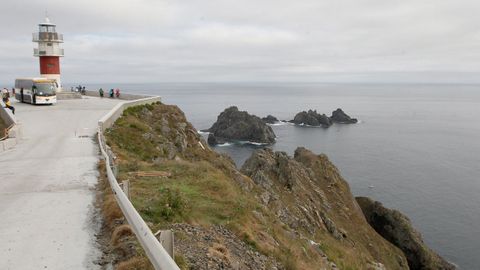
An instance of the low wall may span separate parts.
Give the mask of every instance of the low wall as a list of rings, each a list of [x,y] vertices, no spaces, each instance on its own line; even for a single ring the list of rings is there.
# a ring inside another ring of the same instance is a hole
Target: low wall
[[[132,101],[128,101],[117,104],[112,110],[99,120],[98,125],[98,139],[102,155],[105,159],[107,175],[113,193],[119,206],[129,225],[130,225],[138,240],[155,269],[160,270],[180,270],[179,268],[151,231],[134,207],[118,183],[114,173],[114,162],[115,158],[110,148],[106,143],[103,133],[107,128],[111,127],[114,123],[122,114],[124,110],[130,107],[139,105],[150,104],[161,100],[160,97],[146,97]]]
[[[6,125],[6,129],[0,131],[0,153],[10,149],[14,147],[20,140],[22,136],[22,128],[20,124],[18,124],[15,118],[10,110],[6,108],[4,103],[0,101],[0,116]]]
[[[112,126],[116,120],[120,117],[125,109],[129,107],[141,105],[149,104],[162,101],[161,100],[161,98],[157,96],[158,97],[149,97],[145,98],[145,97],[136,100],[123,102],[116,105],[112,110],[99,120],[99,127],[103,133],[107,128],[108,128]]]
[[[11,113],[9,109],[5,108],[5,104],[2,102],[0,102],[1,107],[0,110],[0,117],[2,118],[6,125],[8,127],[16,124],[16,120],[15,119]]]

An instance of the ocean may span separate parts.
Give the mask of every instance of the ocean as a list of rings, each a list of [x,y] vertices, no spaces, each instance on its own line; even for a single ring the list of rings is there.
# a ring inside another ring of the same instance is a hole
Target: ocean
[[[326,153],[348,182],[354,196],[368,196],[380,201],[387,207],[397,209],[409,217],[428,245],[448,260],[456,264],[462,269],[480,269],[480,85],[374,84],[230,83],[162,83],[157,84],[87,85],[87,89],[97,89],[101,86],[106,89],[119,87],[122,91],[158,95],[162,96],[164,103],[178,105],[198,130],[209,128],[225,108],[234,105],[260,117],[272,114],[279,119],[291,120],[298,111],[313,109],[328,115],[337,108],[342,108],[347,114],[360,120],[359,124],[349,125],[336,124],[327,129],[279,125],[272,126],[278,140],[271,148],[277,151],[285,151],[291,155],[297,147],[303,146],[317,153]],[[242,145],[215,146],[217,151],[229,154],[239,167],[257,147]]]

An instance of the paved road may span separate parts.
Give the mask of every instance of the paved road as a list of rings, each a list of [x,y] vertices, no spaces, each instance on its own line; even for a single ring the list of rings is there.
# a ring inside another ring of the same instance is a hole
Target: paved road
[[[115,105],[118,101],[107,99],[87,98],[80,100],[71,100],[61,101],[53,106],[37,106],[15,103],[18,119],[23,124],[24,140],[13,149],[0,154],[0,269],[99,269],[94,263],[100,254],[95,242],[94,234],[98,227],[93,217],[95,192],[94,188],[97,181],[96,164],[98,160],[98,149],[92,138],[96,131],[97,121]],[[79,138],[74,135],[77,130],[87,131],[91,138]]]

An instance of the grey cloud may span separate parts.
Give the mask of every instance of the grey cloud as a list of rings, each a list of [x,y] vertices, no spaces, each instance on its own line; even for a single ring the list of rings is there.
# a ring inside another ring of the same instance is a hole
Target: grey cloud
[[[59,32],[65,33],[65,57],[62,61],[62,71],[65,82],[97,82],[106,81],[129,82],[234,80],[239,81],[308,81],[346,79],[373,80],[395,78],[405,79],[406,74],[413,78],[437,81],[441,74],[452,74],[444,77],[474,80],[480,71],[480,19],[476,13],[480,8],[480,2],[472,0],[457,1],[449,0],[352,0],[320,1],[310,0],[296,1],[276,0],[252,1],[212,0],[208,1],[98,0],[73,1],[57,0],[30,1],[2,0],[0,7],[5,12],[1,20],[10,26],[1,28],[0,59],[0,83],[10,83],[15,77],[38,74],[38,61],[32,55],[31,32],[36,31],[36,25],[43,20],[46,8]],[[415,76],[409,72],[420,72]]]

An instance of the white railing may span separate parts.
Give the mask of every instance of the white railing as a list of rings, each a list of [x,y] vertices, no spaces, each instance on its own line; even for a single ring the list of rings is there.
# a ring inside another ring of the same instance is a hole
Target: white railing
[[[107,128],[111,127],[118,118],[122,115],[123,111],[129,107],[157,102],[160,101],[160,97],[150,97],[137,100],[124,102],[117,104],[112,110],[99,120],[98,127],[98,139],[102,155],[105,159],[106,165],[107,177],[115,197],[119,206],[145,252],[155,269],[160,270],[179,270],[179,268],[151,231],[134,207],[118,183],[113,171],[113,153],[105,141],[104,132]]]

